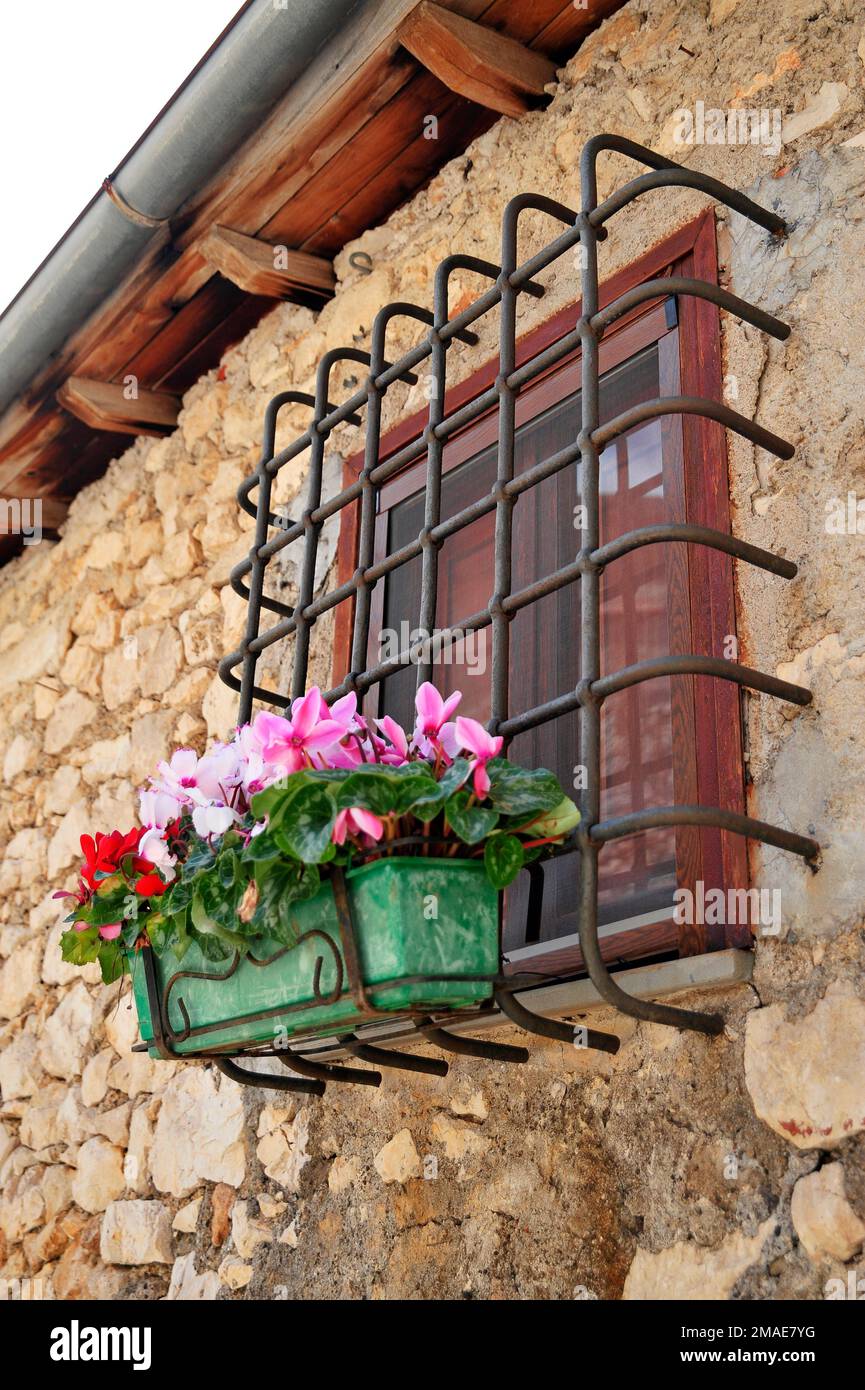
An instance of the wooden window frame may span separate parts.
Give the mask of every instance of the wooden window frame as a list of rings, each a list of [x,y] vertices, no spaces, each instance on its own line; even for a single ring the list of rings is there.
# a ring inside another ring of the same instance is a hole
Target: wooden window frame
[[[715,805],[744,815],[746,808],[740,692],[734,683],[705,677],[677,677],[684,694],[677,702],[673,744],[690,749],[687,756],[674,762],[676,802]],[[734,573],[731,557],[705,547],[668,544],[668,567],[680,605],[671,607],[671,647],[677,622],[690,632],[695,649],[723,655],[726,639],[736,634]],[[719,423],[697,415],[662,416],[665,456],[669,448],[679,458],[682,495],[678,500],[688,521],[730,533],[731,527],[725,430]],[[678,330],[670,353],[658,352],[662,395],[677,393],[722,399],[721,345],[718,307],[704,300],[683,295],[678,301]],[[641,282],[658,276],[679,275],[718,283],[714,213],[709,209],[599,286],[600,308]],[[691,955],[732,947],[751,946],[748,924],[676,924],[671,913],[668,921],[602,937],[602,952],[608,963],[668,954]],[[676,829],[677,882],[693,892],[698,879],[709,889],[749,886],[747,847],[742,837],[717,829],[682,826]],[[665,301],[656,300],[625,315],[604,337],[605,371],[661,337],[648,336]],[[424,408],[397,424],[381,438],[379,461],[384,461],[417,438],[418,454],[383,489],[390,507],[401,498],[400,480],[425,456],[421,435],[429,415]],[[517,341],[517,367],[575,328],[582,308],[578,300]],[[359,501],[343,509],[337,557],[337,584],[348,582],[357,565]],[[354,599],[339,604],[335,612],[333,684],[339,684],[349,667]],[[446,393],[445,410],[448,415],[490,388],[497,374],[495,357]],[[343,486],[354,483],[364,465],[362,450],[344,462]],[[562,975],[579,973],[583,965],[578,950],[560,950]],[[552,941],[543,960],[555,965],[556,949]],[[475,434],[483,416],[465,429],[466,437]],[[457,463],[461,433],[450,443]],[[578,353],[549,371],[551,378]],[[534,379],[527,391],[536,389],[543,376]],[[384,585],[375,588],[381,606]]]

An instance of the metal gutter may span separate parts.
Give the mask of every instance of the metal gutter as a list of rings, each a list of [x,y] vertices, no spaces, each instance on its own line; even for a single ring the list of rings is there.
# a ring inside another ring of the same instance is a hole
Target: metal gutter
[[[128,274],[162,225],[209,182],[252,134],[337,29],[364,0],[250,0],[122,162],[110,181],[117,198],[101,190],[0,317],[0,413],[4,412],[47,361],[87,319]],[[141,215],[143,222],[122,211],[119,202]]]

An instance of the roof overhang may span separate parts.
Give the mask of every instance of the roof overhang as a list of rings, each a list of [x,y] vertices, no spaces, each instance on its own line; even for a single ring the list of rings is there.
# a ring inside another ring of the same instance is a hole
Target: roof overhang
[[[194,186],[175,209],[168,191],[165,206],[136,206],[129,192],[148,143],[181,166],[183,148],[171,123],[188,132],[191,112],[175,109],[211,71],[205,101],[237,102],[237,81],[257,91],[249,26],[279,9],[269,0],[252,0],[229,28],[19,296],[0,321],[0,374],[11,318],[38,328],[47,346],[58,308],[51,286],[68,244],[94,209],[134,229],[139,241],[129,264],[105,251],[99,264],[100,294],[67,336],[38,362],[0,420],[0,496],[51,498],[52,517],[140,432],[162,433],[172,428],[181,395],[282,298],[319,306],[331,291],[331,259],[345,244],[379,223],[497,119],[537,106],[556,63],[572,55],[584,36],[625,0],[504,0],[369,0],[365,3],[288,0],[316,53],[256,118],[254,131],[231,153],[227,142],[184,170]],[[417,138],[430,114],[439,118],[437,140]],[[0,535],[0,563],[18,548],[18,537]],[[129,375],[137,378],[138,397],[129,402],[122,383]],[[276,260],[272,247],[288,248]],[[329,17],[322,37],[322,11]]]

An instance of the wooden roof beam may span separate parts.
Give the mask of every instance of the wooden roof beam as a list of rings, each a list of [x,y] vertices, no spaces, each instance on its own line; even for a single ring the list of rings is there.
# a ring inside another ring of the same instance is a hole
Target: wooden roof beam
[[[133,375],[127,378],[124,385],[71,376],[57,391],[57,400],[61,406],[93,429],[135,435],[144,434],[161,436],[172,431],[176,426],[181,403],[179,397],[169,393],[146,390],[139,387]]]
[[[429,0],[424,0],[405,21],[399,31],[400,42],[421,63],[453,91],[475,102],[504,114],[517,117],[526,113],[556,77],[556,65],[541,53],[535,52],[518,41],[445,9]]]
[[[222,226],[213,226],[197,248],[202,257],[217,271],[247,293],[280,299],[290,299],[303,292],[329,298],[334,294],[335,277],[331,261],[322,257],[289,249],[285,245],[272,244]]]

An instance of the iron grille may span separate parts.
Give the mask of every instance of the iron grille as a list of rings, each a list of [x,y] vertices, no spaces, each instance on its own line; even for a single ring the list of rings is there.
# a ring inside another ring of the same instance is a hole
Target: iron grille
[[[510,200],[503,215],[500,264],[457,253],[442,261],[435,274],[433,311],[404,301],[384,305],[374,320],[369,354],[353,347],[330,350],[319,360],[314,397],[293,390],[280,393],[267,405],[261,460],[238,490],[238,502],[257,521],[251,554],[231,572],[231,585],[249,604],[243,645],[220,663],[221,679],[240,693],[239,722],[249,720],[254,699],[284,707],[305,691],[311,634],[316,621],[343,601],[355,600],[350,671],[327,701],[354,690],[359,697],[402,667],[416,663],[419,683],[430,678],[429,645],[421,643],[369,668],[367,664],[372,588],[415,557],[423,557],[418,627],[423,634],[436,631],[438,552],[445,540],[489,512],[495,511],[494,591],[486,607],[436,635],[440,650],[462,633],[491,628],[491,732],[512,737],[569,712],[579,711],[579,758],[587,773],[580,825],[559,852],[580,854],[579,936],[588,974],[604,1000],[638,1019],[717,1033],[720,1018],[629,996],[609,974],[598,944],[598,854],[606,843],[660,826],[708,826],[747,836],[798,855],[816,868],[820,849],[815,840],[732,811],[699,805],[664,806],[604,820],[600,816],[600,736],[602,703],[617,691],[658,677],[682,674],[711,676],[803,706],[811,702],[810,691],[724,658],[692,654],[659,657],[604,674],[600,669],[600,595],[604,568],[641,546],[671,542],[708,546],[788,580],[797,573],[792,562],[720,531],[680,521],[641,527],[599,544],[599,456],[608,443],[639,423],[668,414],[706,416],[784,460],[795,452],[788,442],[718,401],[694,396],[661,397],[628,409],[602,426],[599,420],[599,346],[606,329],[631,309],[664,295],[693,295],[709,301],[780,340],[790,335],[788,325],[713,284],[680,276],[648,280],[599,310],[597,247],[613,217],[648,190],[673,186],[695,188],[781,238],[786,230],[782,218],[704,173],[688,169],[620,136],[598,135],[585,144],[580,163],[581,205],[579,213],[543,195],[524,193]],[[515,613],[553,592],[576,583],[581,591],[580,679],[576,687],[535,708],[513,710],[509,703],[509,628]],[[395,381],[417,381],[413,369],[428,358],[432,382],[428,421],[422,437],[426,450],[424,522],[416,539],[380,559],[373,556],[377,491],[418,453],[416,441],[380,462],[382,401]],[[570,563],[515,591],[512,585],[512,524],[514,507],[522,493],[579,461],[585,520],[580,551]],[[581,428],[575,441],[517,475],[515,471],[515,402],[522,387],[577,348],[581,349]],[[516,366],[516,307],[519,294],[543,295],[535,275],[580,244],[582,313],[574,330],[521,366]],[[454,433],[493,407],[498,417],[497,474],[493,490],[443,521],[440,508],[443,448]],[[499,307],[498,373],[493,386],[449,415],[445,413],[446,353],[454,339],[474,345],[473,321]],[[315,570],[320,533],[325,520],[359,503],[358,567],[347,581],[315,597]],[[329,500],[322,501],[323,462],[328,437],[341,422],[360,424],[365,409],[364,463],[358,478]],[[310,450],[306,506],[298,520],[287,520],[270,509],[275,475],[305,450]],[[264,593],[268,563],[294,542],[303,544],[296,605],[292,607]],[[295,644],[290,695],[258,686],[256,665],[267,648],[292,636]],[[541,252],[517,264],[519,218],[528,210],[543,212],[565,227]],[[603,151],[618,152],[649,168],[598,203],[596,164]],[[386,333],[391,320],[404,315],[427,326],[423,340],[396,362],[386,360]],[[511,1018],[534,1031],[572,1038],[573,1028],[531,1015],[512,995],[513,984],[496,988],[496,1002]],[[313,411],[308,429],[288,447],[275,453],[276,417],[286,404],[307,404]],[[329,403],[329,383],[334,366],[349,360],[369,369],[365,385],[341,405]],[[449,284],[455,271],[473,271],[491,281],[471,306],[450,317]],[[529,912],[537,908],[543,872],[534,864]],[[263,610],[278,618],[262,631]]]

